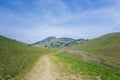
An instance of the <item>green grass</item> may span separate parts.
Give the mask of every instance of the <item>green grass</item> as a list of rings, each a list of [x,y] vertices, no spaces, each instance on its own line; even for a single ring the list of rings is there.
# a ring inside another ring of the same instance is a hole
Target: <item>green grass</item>
[[[56,51],[52,49],[48,49],[40,48],[32,47],[22,44],[21,43],[14,40],[12,40],[8,38],[1,36],[0,37],[0,80],[3,78],[6,80],[10,79],[14,78],[12,79],[18,80],[23,77],[24,77],[26,73],[27,73],[31,70],[37,59],[41,56],[45,54],[48,54]]]
[[[57,57],[58,61],[57,60],[57,64],[60,63],[64,63],[64,67],[66,71],[67,70],[68,73],[69,71],[69,74],[81,75],[84,80],[100,80],[98,79],[103,80],[119,80],[120,78],[120,71],[118,70],[113,70],[107,67],[106,67],[99,65],[93,64],[95,63],[86,62],[77,58],[70,56],[64,52],[63,52],[59,54],[56,54],[55,57]],[[68,68],[70,65],[70,69]]]
[[[120,38],[120,34],[119,32],[117,33],[113,33],[105,35],[95,39],[89,41],[77,46],[70,48],[71,49],[72,49],[70,52],[70,50],[64,52],[59,54],[54,54],[58,60],[59,61],[55,61],[57,65],[59,62],[65,64],[64,67],[70,74],[76,74],[74,75],[80,74],[86,80],[90,79],[93,80],[98,80],[98,78],[101,78],[101,80],[119,80],[120,78]],[[49,49],[39,48],[33,47],[22,44],[21,43],[2,36],[0,36],[0,79],[4,78],[5,80],[12,79],[18,80],[23,77],[30,71],[38,58],[43,55],[56,52],[57,51],[53,49]],[[69,70],[68,65],[70,65],[70,69]],[[88,59],[89,60],[84,60],[84,58]],[[72,51],[73,49],[74,50],[76,51]],[[76,52],[77,51],[79,52]]]
[[[120,44],[119,46],[120,42],[120,32],[116,33],[113,33],[102,36],[98,38],[92,39],[94,40],[91,40],[80,45],[73,47],[74,49],[78,50],[83,49],[81,50],[86,50],[90,52],[100,53],[104,51],[107,51],[104,53],[108,52],[109,53],[113,53],[113,52],[117,54],[120,52]]]
[[[107,34],[102,36],[91,40],[82,44],[72,47],[71,49],[78,51],[83,50],[81,51],[85,51],[91,54],[89,54],[89,55],[98,59],[99,59],[98,61],[102,64],[110,67],[116,69],[120,69],[120,61],[119,63],[120,59],[120,32],[115,32],[117,33],[113,33]]]

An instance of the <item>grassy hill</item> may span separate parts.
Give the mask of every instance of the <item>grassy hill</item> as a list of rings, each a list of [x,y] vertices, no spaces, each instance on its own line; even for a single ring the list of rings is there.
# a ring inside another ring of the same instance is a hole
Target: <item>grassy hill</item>
[[[85,43],[78,46],[77,45],[75,49],[79,50],[80,49],[91,51],[95,50],[96,51],[104,49],[110,50],[111,53],[112,50],[116,51],[120,50],[120,32],[116,33],[112,33],[108,34],[102,36],[89,41]]]
[[[27,73],[31,70],[37,59],[41,56],[45,54],[47,54],[55,51],[56,50],[48,49],[32,47],[25,45],[20,42],[14,40],[1,36],[0,37],[0,80],[5,80],[3,79],[8,80],[20,80],[20,78],[21,78]]]
[[[104,35],[100,37],[96,38],[84,43],[77,46],[72,47],[73,50],[81,51],[80,50],[86,51],[86,53],[87,57],[91,58],[89,60],[93,61],[98,62],[101,64],[106,65],[104,66],[108,66],[112,68],[120,69],[120,61],[119,63],[120,59],[120,32],[115,32],[117,33],[112,33]]]
[[[81,75],[84,80],[119,80],[120,78],[120,38],[120,34],[118,31],[117,33],[113,33],[107,34],[102,36],[88,41],[83,43],[76,46],[73,46],[64,50],[62,49],[60,53],[57,53],[56,52],[58,51],[56,50],[45,48],[38,47],[28,46],[27,45],[22,43],[15,40],[10,39],[2,36],[0,36],[0,80],[19,80],[23,77],[31,70],[35,63],[38,58],[43,55],[51,53],[55,53],[52,55],[56,56],[53,58],[56,60],[53,60],[56,65],[57,63],[58,67],[64,67],[60,70],[66,71],[68,74],[75,75]],[[37,43],[44,44],[49,44],[50,40],[52,42],[59,43],[55,37],[49,37],[44,40]],[[64,42],[66,41],[70,41],[70,38],[59,38],[60,40]],[[61,63],[62,65],[63,66],[59,66]],[[73,40],[72,38],[71,41]]]
[[[120,78],[120,34],[118,31],[117,33],[113,33],[107,34],[97,38],[90,40],[87,42],[85,42],[82,44],[77,45],[67,49],[64,51],[58,54],[55,54],[55,61],[53,58],[54,63],[58,65],[61,69],[62,70],[68,74],[74,75],[75,78],[79,78],[80,77],[84,80],[119,80]],[[62,64],[62,66],[59,65]]]
[[[58,38],[51,36],[53,37],[49,37],[41,41],[39,41],[30,45],[39,47],[42,46],[40,47],[51,48],[63,48],[68,47],[82,43],[87,40],[83,39],[79,39],[75,40],[77,39],[68,38],[62,37],[64,38]]]

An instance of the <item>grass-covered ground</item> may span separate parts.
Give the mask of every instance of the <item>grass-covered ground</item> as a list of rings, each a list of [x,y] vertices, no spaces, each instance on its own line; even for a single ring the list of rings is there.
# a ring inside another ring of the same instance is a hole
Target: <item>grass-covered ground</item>
[[[64,76],[68,76],[69,79],[70,80],[72,79],[73,80],[73,78],[69,78],[71,76],[75,77],[75,80],[79,80],[79,76],[84,80],[119,80],[120,78],[120,33],[111,33],[89,41],[84,43],[77,46],[71,47],[73,48],[68,48],[64,51],[56,52],[60,50],[48,49],[44,49],[44,48],[28,46],[17,41],[1,36],[0,37],[0,80],[19,80],[25,76],[33,67],[35,63],[38,59],[40,56],[45,55],[51,53],[55,53],[50,55],[54,55],[53,60],[54,63],[57,64],[65,74],[62,75]]]
[[[110,68],[103,66],[95,64],[90,62],[85,62],[87,61],[82,60],[77,57],[74,56],[74,57],[68,54],[68,53],[63,52],[61,53],[53,55],[57,58],[54,62],[60,67],[59,63],[60,64],[62,64],[63,68],[62,66],[62,70],[63,70],[68,74],[77,75],[76,78],[79,76],[84,80],[119,80],[120,78],[120,70],[114,70]]]
[[[21,43],[14,40],[12,40],[8,38],[1,36],[0,37],[0,80],[4,79],[7,80],[12,80],[12,79],[16,80],[20,80],[20,78],[22,78],[27,73],[31,70],[34,65],[36,61],[40,56],[54,52],[55,52],[55,50],[49,49],[40,48],[32,47],[22,44]]]
[[[117,33],[112,33],[104,35],[100,37],[90,40],[89,41],[84,43],[77,46],[72,47],[71,49],[75,50],[76,51],[80,51],[82,50],[89,53],[88,56],[90,59],[91,57],[91,61],[93,60],[94,63],[94,61],[96,62],[100,62],[99,63],[112,68],[116,69],[120,69],[120,61],[119,63],[120,59],[120,32],[115,32]],[[93,57],[94,58],[98,59],[96,61],[94,60]]]

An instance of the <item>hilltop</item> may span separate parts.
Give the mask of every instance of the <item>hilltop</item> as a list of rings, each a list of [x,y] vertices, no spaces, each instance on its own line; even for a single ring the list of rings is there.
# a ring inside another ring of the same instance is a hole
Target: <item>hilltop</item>
[[[36,42],[32,44],[29,45],[40,47],[41,45],[41,47],[50,48],[61,48],[70,47],[75,45],[80,44],[88,40],[82,39],[74,39],[65,37],[59,38],[57,38],[53,36],[46,38],[43,40]]]

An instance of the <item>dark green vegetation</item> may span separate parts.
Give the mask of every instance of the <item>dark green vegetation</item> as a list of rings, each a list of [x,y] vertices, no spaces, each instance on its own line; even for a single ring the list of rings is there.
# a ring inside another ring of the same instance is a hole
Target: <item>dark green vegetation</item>
[[[55,50],[49,49],[38,48],[32,47],[22,44],[20,43],[22,42],[18,42],[14,40],[11,40],[11,39],[1,36],[0,37],[0,80],[4,78],[6,80],[11,79],[9,80],[15,79],[13,80],[18,80],[24,76],[24,75],[30,71],[38,58],[43,55],[46,54],[50,53],[55,52]]]
[[[90,62],[86,62],[86,61],[79,59],[82,57],[75,57],[74,55],[74,57],[69,54],[70,53],[63,52],[62,53],[56,54],[55,53],[55,57],[57,57],[56,61],[55,62],[59,67],[59,63],[62,63],[64,66],[64,71],[69,72],[69,74],[75,75],[79,75],[83,80],[119,80],[120,78],[120,70],[113,70],[107,67],[95,64]]]
[[[120,69],[120,61],[119,63],[120,59],[120,32],[116,32],[118,33],[112,33],[105,35],[104,35],[100,37],[89,41],[74,47],[72,47],[73,50],[77,50],[78,51],[82,50],[88,53],[86,54],[89,59],[94,62],[97,62],[103,65],[116,69]]]
[[[31,44],[33,46],[35,46],[40,47],[38,46],[49,48],[62,48],[69,47],[75,45],[80,44],[88,40],[82,39],[77,39],[77,40],[70,38],[59,38],[53,37],[49,37],[41,41]]]

